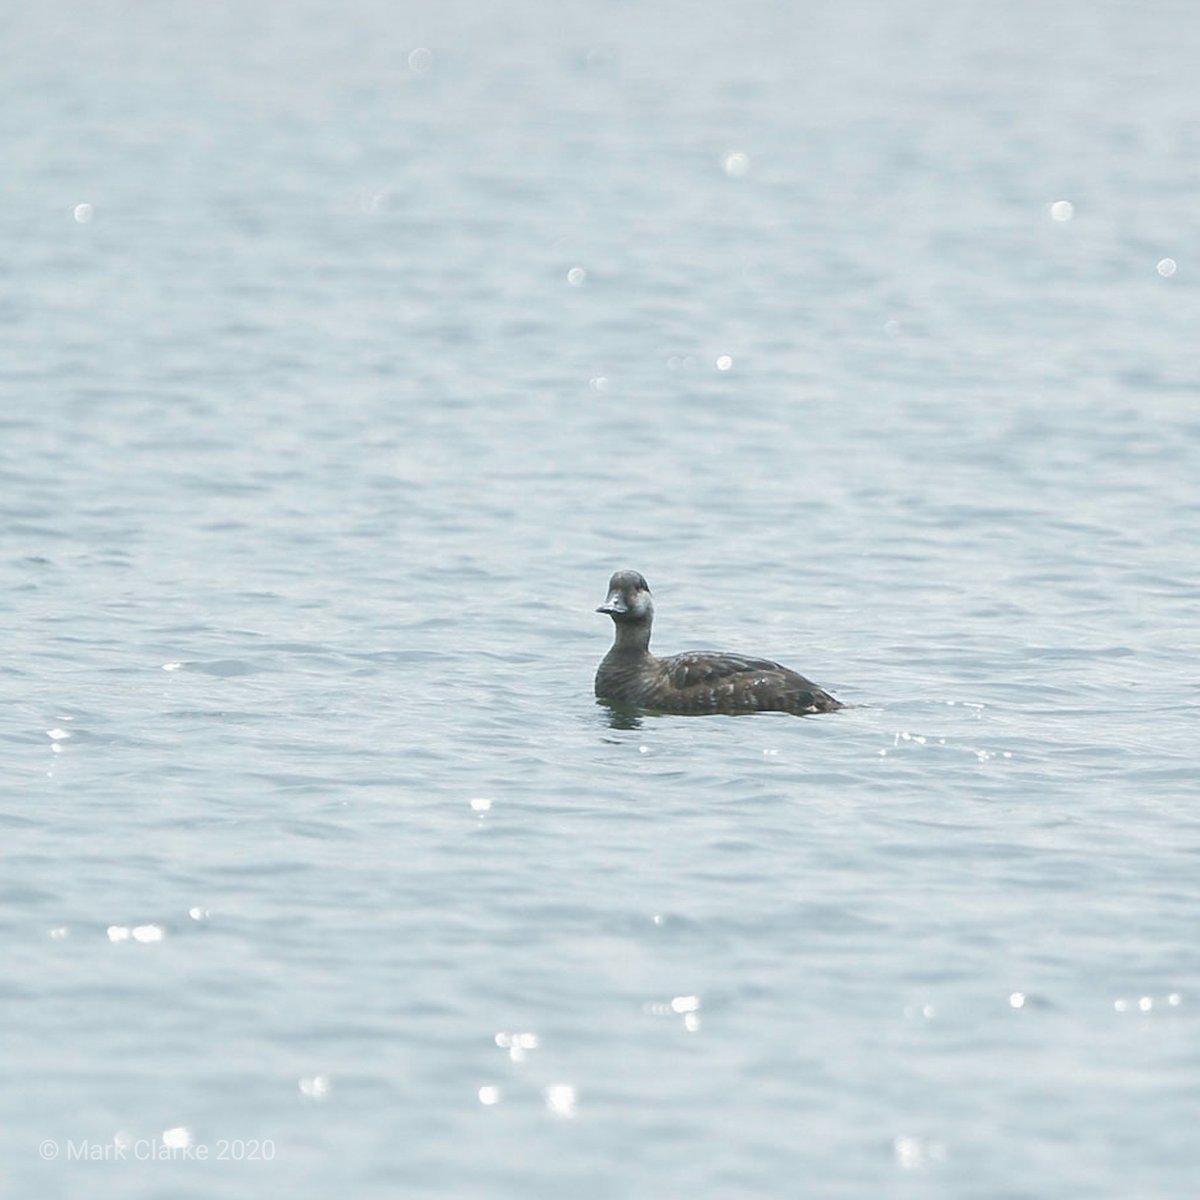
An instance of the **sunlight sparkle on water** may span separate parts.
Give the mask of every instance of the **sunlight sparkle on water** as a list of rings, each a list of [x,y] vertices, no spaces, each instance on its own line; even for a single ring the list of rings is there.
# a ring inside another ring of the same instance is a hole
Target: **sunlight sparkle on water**
[[[1145,1014],[1153,1012],[1158,1002],[1152,995],[1144,995],[1135,999],[1120,997],[1113,1001],[1113,1008],[1118,1013],[1127,1013],[1135,1011]],[[1165,998],[1165,1004],[1170,1007],[1178,1007],[1182,1002],[1182,997],[1180,993],[1175,992],[1168,994]]]
[[[431,50],[425,47],[417,47],[410,52],[407,59],[408,68],[415,74],[425,74],[430,70],[433,64],[433,54]]]
[[[1049,214],[1052,219],[1059,222],[1063,222],[1070,221],[1074,215],[1074,206],[1070,201],[1064,200],[1059,200],[1049,205]]]
[[[699,998],[695,996],[679,996],[672,999],[670,1007],[673,1012],[682,1016],[684,1028],[689,1032],[693,1033],[698,1031],[700,1027],[700,1018],[699,1014],[700,1004]]]
[[[1156,263],[1156,269],[1159,275],[1164,278],[1168,278],[1176,274],[1177,269],[1177,263],[1173,258],[1165,257]]]
[[[88,203],[80,203],[73,208],[73,216],[75,221],[81,224],[85,224],[91,221],[93,216],[93,206]]]
[[[545,1089],[545,1098],[547,1106],[551,1112],[558,1116],[565,1117],[574,1117],[577,1105],[577,1093],[574,1086],[567,1084],[557,1084]]]
[[[516,1062],[522,1062],[529,1051],[538,1048],[539,1040],[536,1034],[529,1032],[510,1033],[502,1031],[496,1033],[494,1039],[496,1046],[508,1050],[511,1061]]]
[[[191,1145],[192,1141],[191,1131],[187,1127],[180,1126],[165,1129],[161,1135],[161,1141],[164,1146],[173,1149],[184,1149]]]
[[[162,927],[154,924],[146,924],[134,927],[119,925],[112,925],[107,928],[106,933],[109,940],[114,943],[133,940],[143,944],[155,943],[164,940],[165,932]]]
[[[715,363],[717,370],[724,372],[730,370],[733,365],[733,360],[731,356],[727,355],[721,355],[716,358]]]
[[[484,1085],[479,1088],[477,1093],[479,1102],[486,1106],[491,1106],[497,1104],[501,1099],[501,1091],[497,1086],[491,1085]]]
[[[1111,1006],[1119,1013],[1130,1013],[1134,1012],[1145,1013],[1153,1013],[1154,1005],[1154,996],[1140,996],[1133,1001],[1123,996],[1118,996]],[[1171,992],[1170,996],[1166,997],[1166,1002],[1173,1007],[1180,1003],[1182,997],[1176,992]]]
[[[587,273],[584,268],[576,266],[568,270],[567,275],[567,280],[570,285],[576,287],[581,286],[586,279]]]
[[[945,1158],[945,1146],[938,1141],[903,1135],[893,1138],[893,1151],[898,1165],[904,1169],[918,1169]]]
[[[685,370],[692,369],[696,364],[695,356],[691,355],[684,355],[672,354],[667,357],[665,364],[668,370]]]
[[[327,1096],[331,1086],[329,1077],[321,1074],[308,1077],[302,1077],[298,1082],[299,1093],[306,1098],[314,1100],[320,1100]]]
[[[744,177],[750,169],[750,158],[745,152],[735,151],[725,155],[722,161],[722,167],[727,176],[734,178]]]
[[[702,1005],[699,997],[691,995],[673,997],[669,1002],[654,1001],[645,1004],[642,1009],[648,1014],[654,1016],[681,1016],[684,1027],[688,1032],[696,1032],[700,1029],[701,1021],[699,1011]]]

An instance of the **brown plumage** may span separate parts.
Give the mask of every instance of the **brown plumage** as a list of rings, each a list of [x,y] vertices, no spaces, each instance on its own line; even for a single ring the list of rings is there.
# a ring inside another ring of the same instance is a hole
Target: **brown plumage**
[[[611,577],[607,601],[596,610],[612,617],[615,628],[614,644],[597,671],[594,688],[598,698],[613,703],[678,714],[738,714],[756,711],[782,711],[799,714],[833,711],[843,707],[837,700],[801,675],[773,661],[734,654],[693,651],[661,659],[648,652],[654,609],[646,579],[635,571],[618,571]]]

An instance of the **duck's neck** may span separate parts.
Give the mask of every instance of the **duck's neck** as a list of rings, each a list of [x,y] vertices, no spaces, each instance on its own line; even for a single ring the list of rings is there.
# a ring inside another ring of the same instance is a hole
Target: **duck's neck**
[[[651,631],[651,622],[647,620],[631,622],[614,622],[615,640],[610,654],[625,657],[640,657],[648,654]]]

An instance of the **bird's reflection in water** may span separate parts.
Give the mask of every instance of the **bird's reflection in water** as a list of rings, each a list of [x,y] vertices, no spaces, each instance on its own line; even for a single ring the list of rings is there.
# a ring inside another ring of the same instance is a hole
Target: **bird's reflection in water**
[[[641,728],[643,724],[643,716],[636,708],[608,703],[603,701],[597,701],[598,705],[604,710],[604,714],[610,727],[617,730],[636,730]]]

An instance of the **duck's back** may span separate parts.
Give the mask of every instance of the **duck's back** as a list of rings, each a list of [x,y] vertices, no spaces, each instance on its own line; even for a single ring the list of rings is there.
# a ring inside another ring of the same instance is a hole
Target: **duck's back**
[[[843,707],[838,701],[806,678],[776,662],[734,654],[693,651],[653,661],[653,668],[643,675],[644,688],[638,702],[648,708],[677,713],[742,713],[758,711],[782,711],[797,714],[833,711]]]

